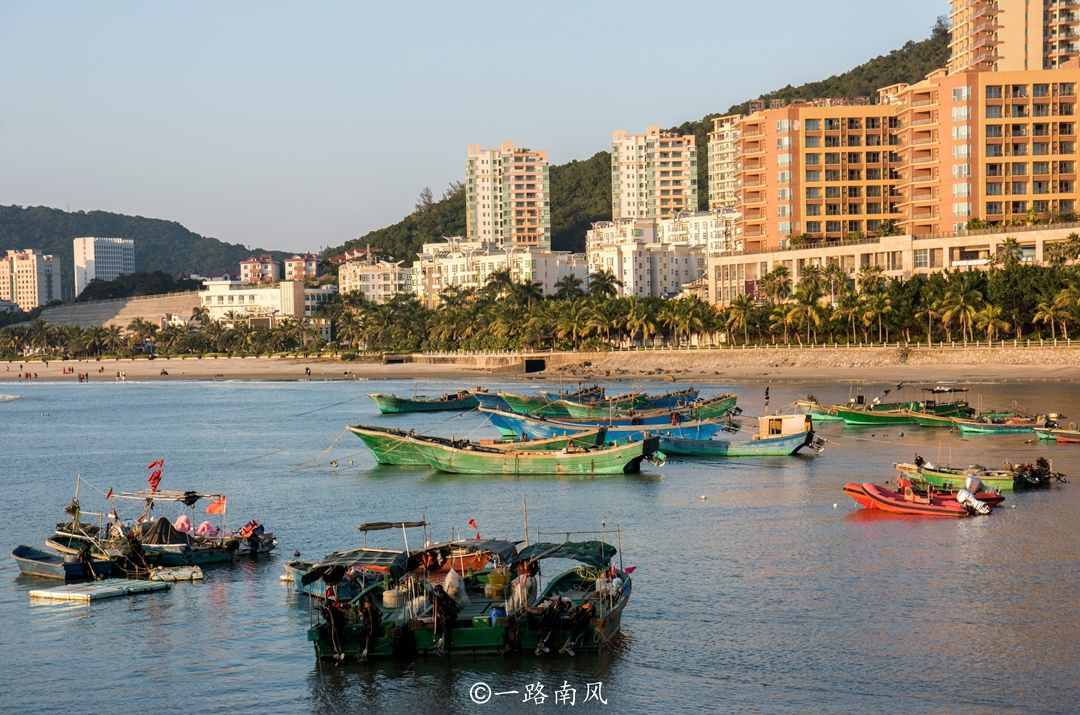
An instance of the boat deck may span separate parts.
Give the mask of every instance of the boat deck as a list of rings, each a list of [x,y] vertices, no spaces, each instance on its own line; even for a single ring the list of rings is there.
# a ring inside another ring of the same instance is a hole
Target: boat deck
[[[28,595],[33,600],[45,600],[88,603],[115,598],[141,595],[153,592],[169,590],[172,584],[164,582],[118,579],[111,579],[101,582],[74,584],[31,590]]]

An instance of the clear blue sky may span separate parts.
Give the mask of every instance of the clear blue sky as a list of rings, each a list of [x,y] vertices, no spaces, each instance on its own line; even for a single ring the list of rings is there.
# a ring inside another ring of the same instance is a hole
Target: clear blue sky
[[[195,231],[235,242],[281,249],[319,249],[400,219],[426,184],[438,195],[448,182],[462,177],[466,144],[496,145],[507,139],[549,152],[554,162],[586,157],[609,146],[610,131],[679,124],[783,85],[823,78],[929,33],[937,15],[947,13],[946,0],[851,0],[746,2],[511,2],[173,2],[30,2],[3,0],[0,14],[0,204],[46,205],[75,210],[101,209],[177,220]]]

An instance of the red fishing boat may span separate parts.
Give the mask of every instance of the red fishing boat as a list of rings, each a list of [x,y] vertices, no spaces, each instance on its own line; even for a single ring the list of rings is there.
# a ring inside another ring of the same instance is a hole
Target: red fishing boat
[[[958,502],[955,497],[946,497],[935,495],[920,496],[908,487],[902,492],[893,491],[881,486],[870,483],[849,482],[845,484],[843,490],[854,502],[867,509],[875,509],[896,514],[925,516],[966,517],[972,515],[973,511],[969,506]],[[986,504],[985,509],[989,512],[990,507]]]
[[[955,500],[959,490],[942,488],[927,484],[921,484],[899,475],[896,481],[899,493],[903,493],[910,487],[918,497],[925,497],[929,495]],[[996,506],[1002,503],[1005,499],[1001,492],[996,490],[981,490],[974,494],[975,499],[992,506]]]

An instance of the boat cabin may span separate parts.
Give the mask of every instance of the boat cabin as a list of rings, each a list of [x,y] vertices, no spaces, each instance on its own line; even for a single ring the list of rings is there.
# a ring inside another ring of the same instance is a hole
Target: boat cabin
[[[769,415],[758,417],[758,426],[757,439],[763,439],[781,436],[786,436],[804,433],[812,429],[812,418],[806,414],[792,414],[788,415]]]

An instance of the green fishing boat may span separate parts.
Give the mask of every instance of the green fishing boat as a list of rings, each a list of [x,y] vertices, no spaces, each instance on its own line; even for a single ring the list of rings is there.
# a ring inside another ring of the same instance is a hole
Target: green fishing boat
[[[501,392],[497,394],[505,402],[512,412],[532,416],[557,417],[566,417],[571,415],[562,400],[553,400],[546,396],[521,395],[513,393]]]
[[[939,403],[932,401],[914,402],[865,405],[854,404],[849,406],[835,405],[836,414],[844,420],[845,424],[860,425],[883,425],[916,424],[915,415],[920,414],[955,417],[970,414],[970,408],[966,402],[962,401]]]
[[[938,488],[950,490],[965,489],[968,477],[976,478],[987,488],[999,491],[1013,491],[1015,481],[1015,471],[1006,469],[994,470],[978,465],[961,468],[931,464],[917,459],[915,463],[901,463],[895,465],[896,470],[913,481],[928,484]]]
[[[834,406],[823,405],[811,396],[807,398],[794,401],[794,405],[808,415],[818,422],[842,422],[843,418],[836,414],[836,410]]]
[[[431,398],[422,396],[406,397],[376,393],[369,395],[382,414],[396,414],[421,412],[462,411],[476,409],[479,403],[476,397],[468,391],[461,391]]]
[[[363,441],[372,452],[379,464],[401,466],[432,466],[430,456],[433,445],[453,445],[466,443],[449,439],[422,435],[395,429],[357,425],[346,428]],[[531,452],[561,450],[571,445],[585,448],[604,444],[605,432],[604,428],[590,428],[575,434],[540,440],[524,440],[482,441],[477,444],[502,451],[527,450]]]
[[[557,475],[598,476],[640,472],[641,461],[658,451],[659,438],[651,437],[641,441],[630,442],[612,446],[585,448],[569,445],[565,450],[505,450],[468,442],[464,446],[433,445],[428,455],[431,466],[443,472],[458,474]]]
[[[695,387],[655,396],[642,393],[631,393],[603,400],[585,403],[565,399],[562,403],[573,418],[602,418],[622,413],[630,410],[675,408],[689,406],[697,400],[699,392]]]

